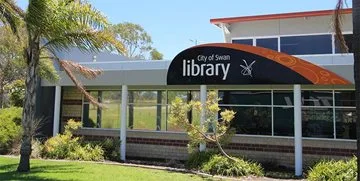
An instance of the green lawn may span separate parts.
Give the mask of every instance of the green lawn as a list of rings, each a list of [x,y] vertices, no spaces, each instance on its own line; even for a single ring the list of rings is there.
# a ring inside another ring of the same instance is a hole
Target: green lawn
[[[135,180],[160,181],[158,180],[178,181],[185,180],[183,181],[196,180],[203,180],[205,179],[195,175],[159,170],[115,165],[111,165],[92,163],[88,163],[72,161],[72,162],[65,161],[31,160],[31,173],[17,173],[16,170],[19,159],[17,158],[0,157],[0,180],[29,180],[33,181],[38,180],[42,181],[44,180],[61,181],[79,180],[92,181],[90,180],[99,181],[107,180],[111,181],[118,180],[130,181]]]

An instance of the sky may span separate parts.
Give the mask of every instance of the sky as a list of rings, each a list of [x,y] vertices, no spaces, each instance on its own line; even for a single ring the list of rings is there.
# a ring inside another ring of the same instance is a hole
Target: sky
[[[210,24],[210,19],[214,18],[243,16],[293,12],[334,9],[337,0],[88,0],[93,6],[104,13],[112,24],[124,22],[129,22],[139,24],[151,35],[153,42],[153,47],[157,48],[160,52],[164,54],[164,59],[170,60],[183,50],[194,45],[196,41],[200,44],[205,43],[224,42],[223,34],[221,30],[214,25]],[[25,9],[29,0],[18,0],[18,4]],[[348,0],[348,6],[351,7],[351,1]]]

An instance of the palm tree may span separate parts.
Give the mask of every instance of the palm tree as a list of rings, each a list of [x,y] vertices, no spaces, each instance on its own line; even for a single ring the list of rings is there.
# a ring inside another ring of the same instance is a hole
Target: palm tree
[[[79,73],[87,78],[93,78],[100,74],[100,71],[87,68],[73,62],[66,60],[60,60],[56,55],[56,51],[63,50],[67,50],[76,47],[83,51],[100,51],[104,49],[115,49],[121,53],[124,53],[124,48],[107,29],[109,24],[105,16],[95,9],[88,3],[84,0],[29,0],[28,8],[26,12],[22,11],[12,0],[0,0],[0,21],[11,26],[14,32],[17,32],[18,23],[20,19],[26,28],[27,34],[27,44],[24,48],[24,54],[27,66],[26,75],[26,88],[22,121],[23,133],[20,151],[21,156],[19,165],[17,169],[20,172],[25,172],[30,170],[30,166],[31,142],[33,129],[33,123],[35,119],[35,107],[36,89],[39,79],[38,71],[39,67],[39,60],[43,58],[50,58],[58,63],[64,70],[82,93],[94,104],[101,106],[94,98],[89,95],[73,73],[74,71]]]
[[[357,141],[357,151],[356,155],[358,159],[357,160],[357,166],[358,164],[357,171],[357,180],[360,180],[360,143],[360,0],[352,0],[352,12],[353,34],[353,38],[352,43],[354,58],[354,76],[355,86],[356,108],[356,119]],[[347,50],[347,48],[342,34],[341,27],[341,10],[346,2],[342,0],[338,0],[334,16],[334,27],[336,34],[337,39],[340,43],[343,50]]]

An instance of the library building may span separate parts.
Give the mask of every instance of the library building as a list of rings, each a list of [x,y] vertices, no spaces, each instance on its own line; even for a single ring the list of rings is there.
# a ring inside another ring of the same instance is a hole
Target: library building
[[[79,78],[90,94],[106,105],[106,109],[100,109],[89,103],[77,89],[64,71],[59,70],[60,81],[55,84],[42,80],[38,88],[37,107],[37,114],[42,115],[49,119],[43,134],[51,136],[63,131],[67,120],[72,119],[82,122],[82,128],[75,133],[88,139],[99,140],[109,137],[116,137],[121,139],[121,159],[138,158],[170,160],[186,160],[188,156],[187,148],[188,138],[183,128],[172,124],[169,120],[170,106],[175,97],[180,97],[185,101],[198,100],[204,103],[208,91],[216,91],[220,99],[219,106],[223,109],[229,109],[237,112],[231,124],[236,131],[231,142],[224,147],[229,154],[242,156],[261,162],[272,163],[298,169],[305,167],[323,158],[338,159],[351,156],[356,153],[355,98],[353,73],[352,34],[352,9],[343,9],[343,32],[350,51],[346,53],[341,51],[334,35],[332,24],[333,10],[312,11],[210,19],[210,23],[219,30],[219,36],[225,38],[223,42],[198,45],[179,52],[172,60],[149,61],[145,60],[132,60],[123,56],[109,53],[85,54],[75,49],[69,52],[63,53],[58,57],[77,62],[84,66],[103,70],[102,75],[92,80]],[[189,121],[195,124],[204,122],[207,116],[193,111],[188,114]]]

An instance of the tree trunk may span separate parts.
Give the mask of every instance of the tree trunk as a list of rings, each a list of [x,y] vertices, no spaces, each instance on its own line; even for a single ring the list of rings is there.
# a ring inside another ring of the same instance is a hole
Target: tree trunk
[[[353,41],[354,63],[354,74],[355,86],[356,108],[356,117],[357,115],[356,121],[357,143],[357,152],[356,154],[358,159],[357,160],[357,174],[358,172],[357,179],[359,181],[360,179],[360,61],[360,9],[360,0],[352,0],[353,8],[353,12],[352,16],[353,22]]]
[[[32,128],[33,124],[32,124],[35,119],[36,97],[36,88],[38,80],[38,76],[36,72],[39,60],[39,42],[34,42],[31,47],[29,52],[27,50],[27,62],[26,83],[25,81],[26,87],[25,96],[22,119],[22,123],[23,133],[21,146],[20,151],[21,156],[19,164],[17,170],[19,172],[26,172],[30,171],[30,164],[31,146],[32,134],[31,136]]]

